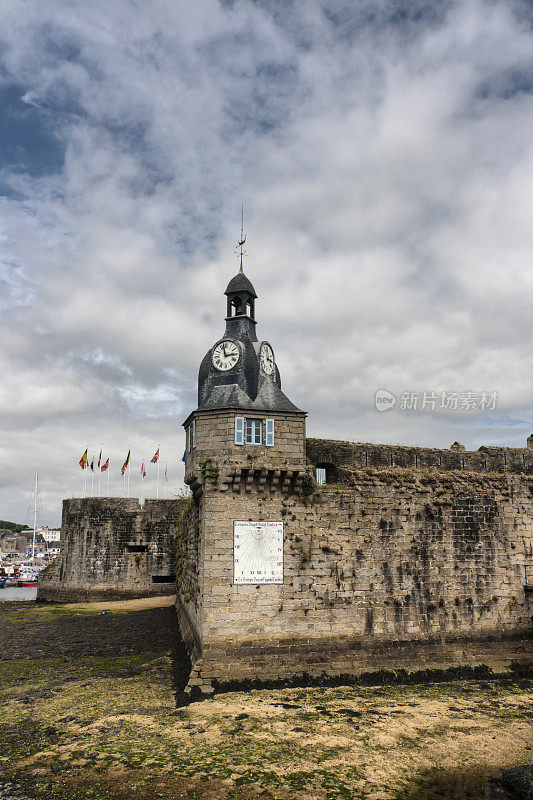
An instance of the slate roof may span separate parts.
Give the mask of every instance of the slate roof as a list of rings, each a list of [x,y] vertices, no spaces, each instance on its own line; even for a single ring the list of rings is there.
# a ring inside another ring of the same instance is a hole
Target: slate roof
[[[254,298],[258,297],[251,282],[244,273],[239,273],[230,280],[224,294],[226,295],[246,291],[251,294]]]
[[[264,383],[254,401],[236,384],[217,385],[213,387],[206,401],[199,406],[199,410],[210,409],[234,408],[246,410],[290,412],[300,411],[286,396],[272,380],[268,379]]]

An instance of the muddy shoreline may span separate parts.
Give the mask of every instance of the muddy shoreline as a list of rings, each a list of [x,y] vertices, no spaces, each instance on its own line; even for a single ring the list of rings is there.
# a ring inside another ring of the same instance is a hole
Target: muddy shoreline
[[[188,676],[189,663],[179,637],[173,606],[152,607],[131,601],[103,606],[95,604],[56,606],[23,603],[0,605],[0,800],[254,800],[486,800],[517,800],[521,794],[502,782],[505,771],[521,769],[532,760],[531,681],[517,675],[498,680],[458,680],[452,683],[410,685],[241,688],[177,709],[178,690]],[[522,778],[522,797],[528,779]]]

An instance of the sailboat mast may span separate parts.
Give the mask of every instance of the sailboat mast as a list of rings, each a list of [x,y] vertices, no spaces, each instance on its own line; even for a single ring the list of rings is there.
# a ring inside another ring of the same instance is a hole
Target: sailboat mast
[[[33,533],[32,556],[32,561],[36,560],[35,559],[36,535],[37,511],[37,503],[38,481],[38,472],[36,466],[35,471],[35,475],[34,498],[34,516]]]

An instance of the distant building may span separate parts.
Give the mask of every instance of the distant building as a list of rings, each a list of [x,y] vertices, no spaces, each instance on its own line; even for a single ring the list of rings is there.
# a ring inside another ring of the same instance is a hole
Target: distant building
[[[43,556],[47,550],[47,543],[42,533],[36,531],[35,538],[35,553],[32,552],[33,546],[33,539],[34,535],[33,531],[25,531],[18,534],[15,547],[18,552],[23,555],[32,557],[37,556]]]
[[[15,545],[17,537],[17,534],[10,530],[2,529],[0,531],[0,554],[9,554],[17,552]]]
[[[55,542],[59,543],[61,533],[60,529],[50,529],[45,526],[36,530],[42,535],[48,544]]]

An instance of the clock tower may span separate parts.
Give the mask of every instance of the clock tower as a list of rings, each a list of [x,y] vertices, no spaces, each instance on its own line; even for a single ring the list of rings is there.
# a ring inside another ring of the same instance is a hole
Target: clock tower
[[[216,341],[202,361],[199,372],[198,385],[198,409],[232,408],[299,412],[296,406],[281,392],[281,382],[272,347],[269,342],[257,340],[255,310],[256,292],[251,282],[243,272],[239,272],[230,281],[225,291],[227,302],[226,328],[222,337]]]
[[[226,325],[223,335],[215,341],[201,362],[198,379],[198,407],[184,422],[186,434],[185,481],[192,485],[200,464],[207,458],[216,459],[221,467],[244,459],[272,467],[281,467],[284,463],[305,460],[305,413],[296,407],[282,391],[280,375],[272,345],[257,336],[255,314],[256,292],[249,278],[241,271],[230,280],[225,292],[227,300]]]
[[[296,407],[283,392],[273,345],[258,336],[255,311],[257,296],[254,286],[241,269],[230,281],[225,291],[227,301],[224,334],[215,341],[201,362],[198,379],[198,407],[186,418],[185,480],[195,496],[179,538],[177,569],[177,611],[183,638],[189,649],[193,665],[191,684],[210,692],[209,680],[226,673],[225,652],[229,645],[238,660],[242,657],[239,641],[256,636],[266,614],[271,617],[282,602],[290,579],[287,564],[293,553],[286,536],[288,506],[300,495],[308,469],[306,460],[305,413]]]

